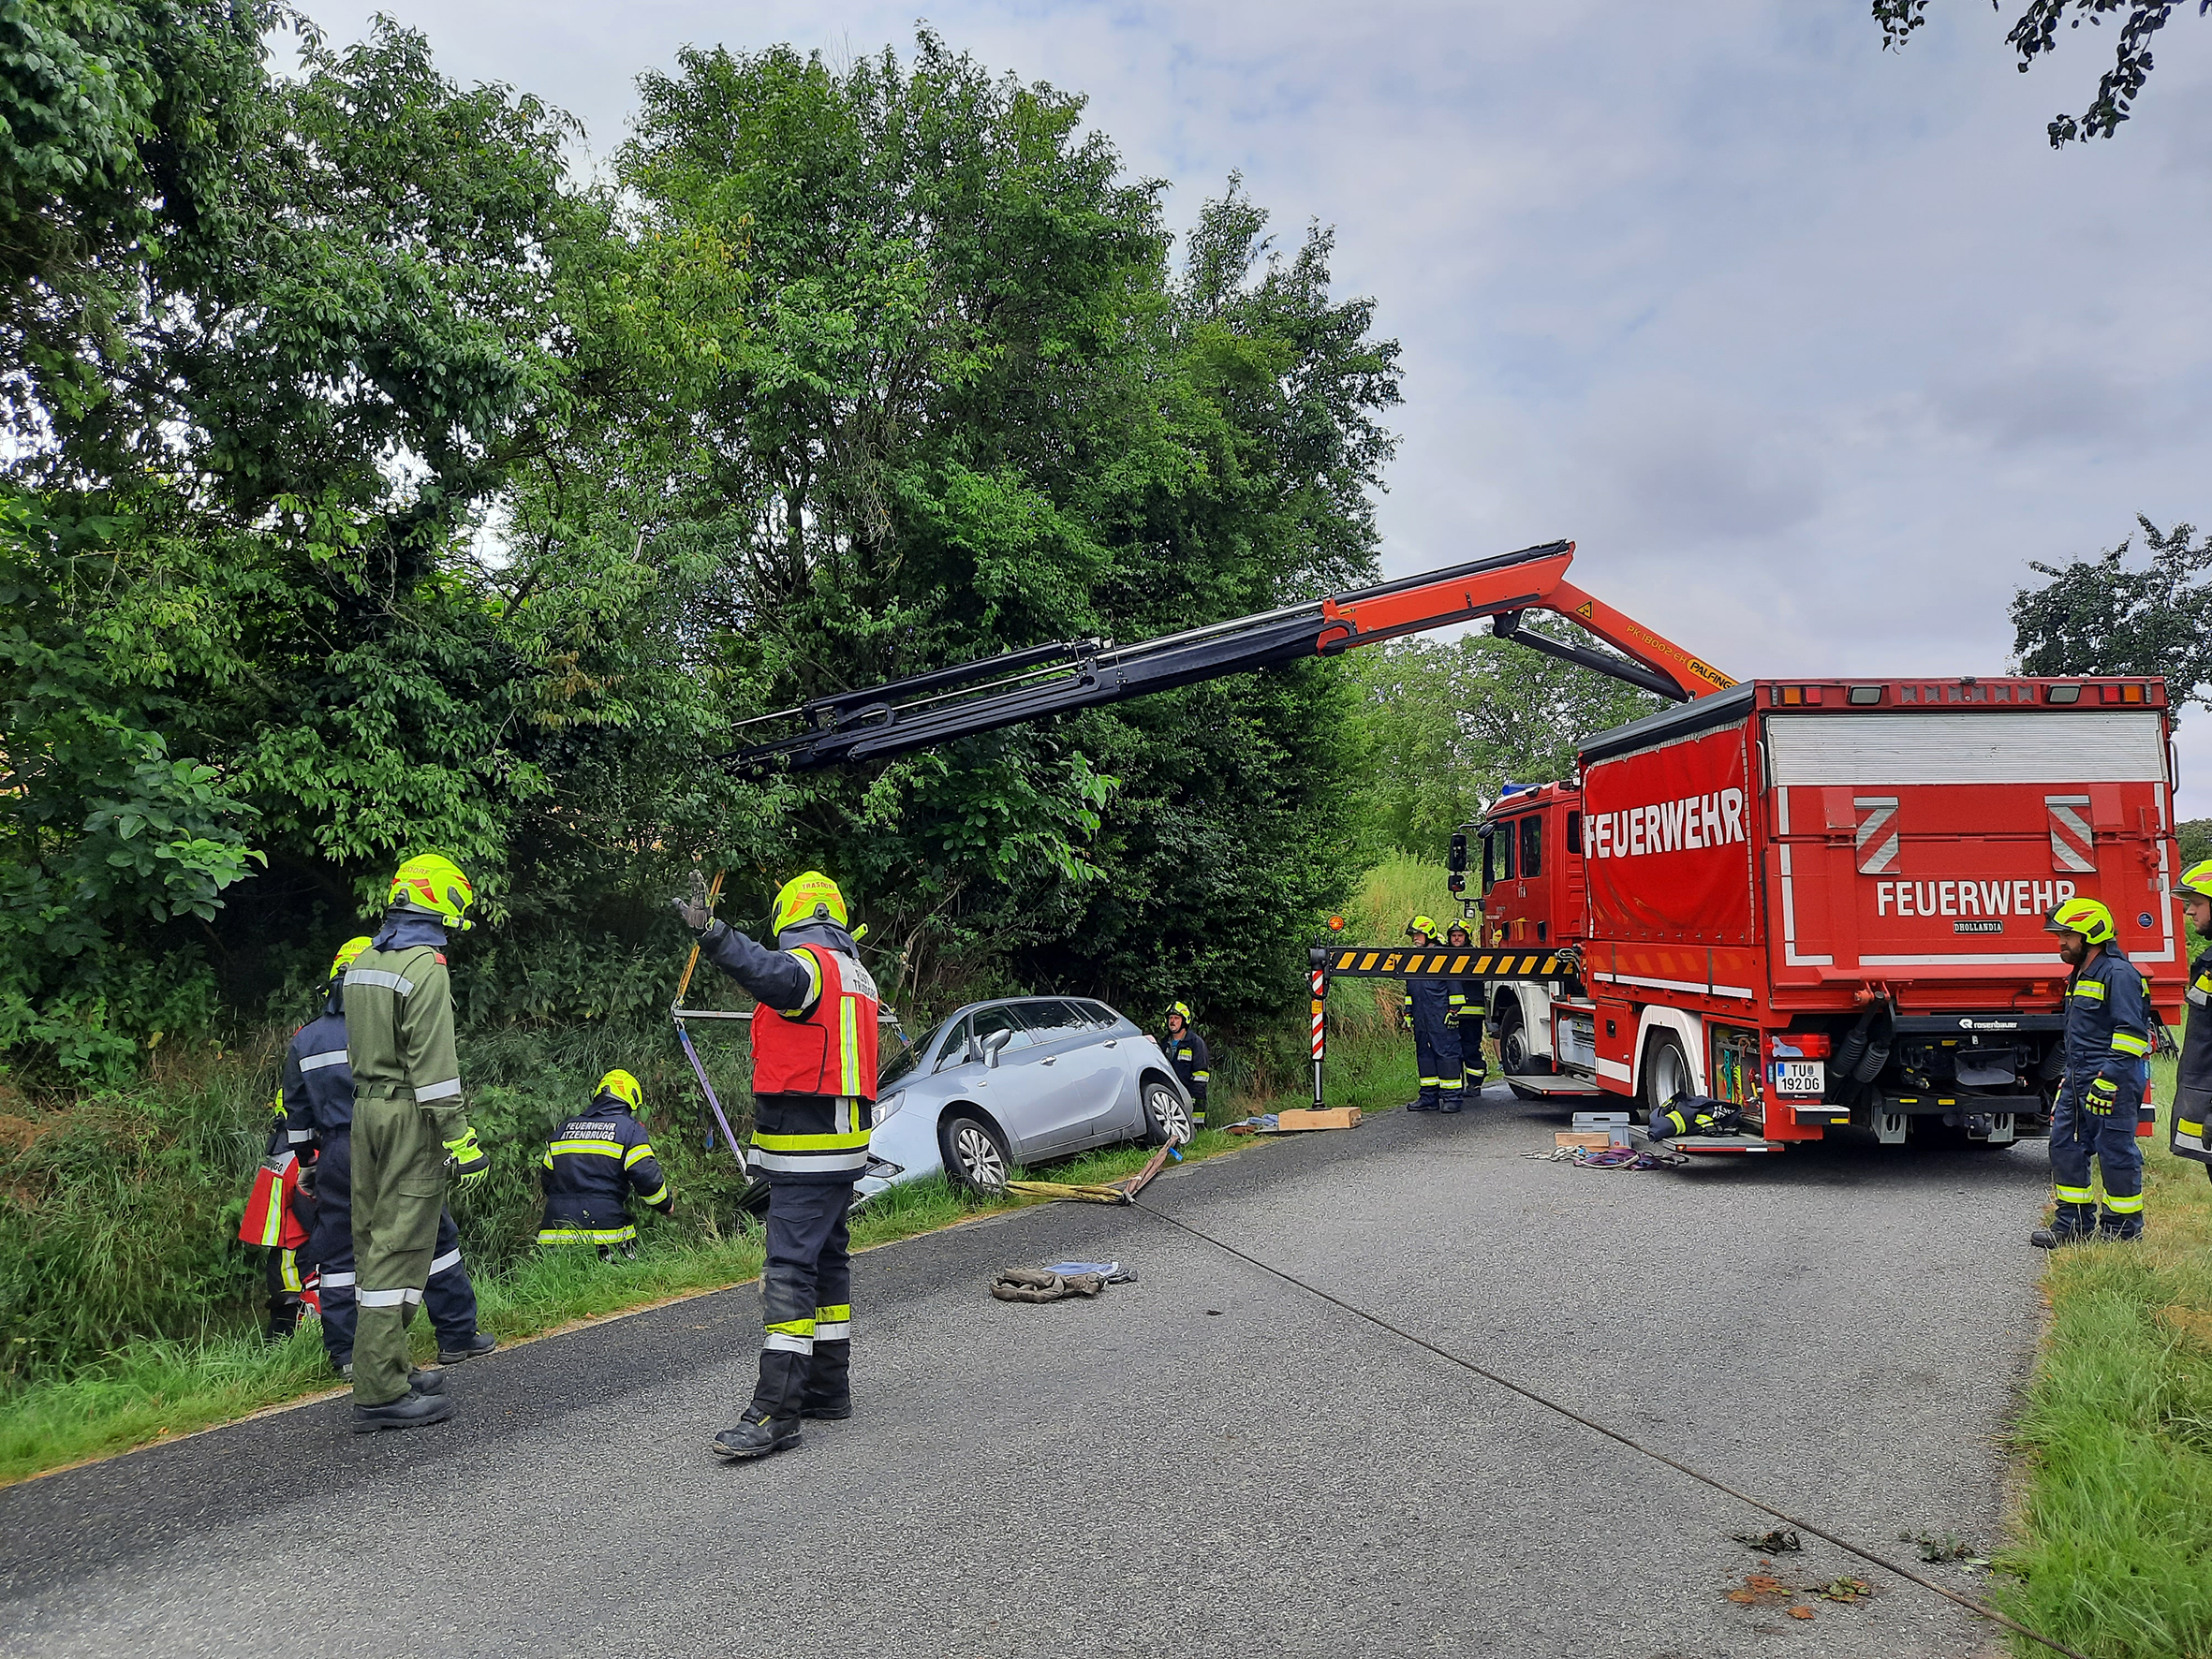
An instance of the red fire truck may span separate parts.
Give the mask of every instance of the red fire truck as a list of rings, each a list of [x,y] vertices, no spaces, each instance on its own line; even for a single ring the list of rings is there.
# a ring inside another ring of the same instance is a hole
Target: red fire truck
[[[1512,1088],[1524,1097],[1629,1096],[1647,1111],[1684,1091],[1738,1104],[1753,1133],[1730,1144],[1763,1151],[1853,1124],[1892,1144],[1932,1131],[1996,1144],[2046,1132],[2060,1059],[2062,966],[2042,923],[2054,904],[2077,893],[2102,900],[2115,914],[2120,948],[2149,976],[2152,1006],[2177,1024],[2185,962],[2177,913],[2164,888],[2174,863],[2170,721],[2160,681],[1997,677],[1747,682],[1590,739],[1580,747],[1577,780],[1507,794],[1478,825],[1482,897],[1465,903],[1484,946],[1541,949],[1541,973],[1487,980],[1487,1011]]]

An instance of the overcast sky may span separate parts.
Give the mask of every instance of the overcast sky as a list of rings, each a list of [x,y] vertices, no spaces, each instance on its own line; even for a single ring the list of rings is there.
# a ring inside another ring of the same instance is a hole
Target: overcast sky
[[[1337,228],[1337,290],[1377,298],[1379,330],[1404,342],[1403,442],[1380,511],[1392,575],[1563,536],[1579,542],[1575,579],[1733,674],[2002,671],[2013,643],[2005,606],[2033,559],[2059,561],[2114,544],[2134,521],[2212,522],[2212,25],[2184,7],[2160,39],[2158,72],[2120,138],[2052,153],[2043,123],[2085,105],[2111,54],[2112,28],[2063,34],[2057,59],[2020,75],[2002,37],[2019,1],[1941,0],[1908,51],[1884,54],[1865,0],[1702,0],[1695,7],[1571,0],[1363,6],[1227,0],[1204,7],[971,0],[925,11],[949,42],[994,69],[1082,92],[1134,173],[1166,178],[1178,226],[1236,169],[1291,243],[1310,218]],[[356,37],[376,8],[426,32],[450,75],[513,82],[579,114],[601,155],[622,139],[640,68],[669,66],[683,43],[818,48],[834,62],[912,40],[916,4],[707,5],[695,0],[384,0],[376,7],[308,3],[332,37]],[[2212,815],[2212,715],[2183,724],[2183,811]]]

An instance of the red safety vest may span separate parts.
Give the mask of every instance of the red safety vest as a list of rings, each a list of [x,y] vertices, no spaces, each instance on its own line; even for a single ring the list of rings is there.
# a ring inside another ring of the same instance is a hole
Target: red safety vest
[[[308,1232],[294,1211],[292,1200],[298,1189],[302,1171],[298,1156],[288,1151],[264,1162],[258,1169],[238,1234],[243,1242],[296,1250],[307,1241]]]
[[[871,976],[857,962],[825,947],[806,945],[790,952],[809,958],[820,974],[820,992],[810,1010],[792,1016],[759,1008],[752,1020],[755,1094],[801,1094],[876,1099],[878,1047],[877,989]]]

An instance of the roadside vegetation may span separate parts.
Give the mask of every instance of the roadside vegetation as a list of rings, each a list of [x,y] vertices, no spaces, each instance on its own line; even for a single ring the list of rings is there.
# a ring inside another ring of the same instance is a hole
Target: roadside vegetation
[[[2018,1578],[1998,1592],[2008,1609],[2026,1623],[2096,1659],[2172,1659],[2212,1652],[2212,1187],[2204,1166],[2173,1157],[2164,1151],[2175,1064],[2166,1059],[2156,1065],[2162,1122],[2146,1158],[2147,1229],[2136,1244],[2093,1244],[2055,1252],[2045,1277],[2051,1322],[2015,1433],[2026,1469],[2018,1543],[1999,1563]],[[2016,1640],[2021,1658],[2048,1650]]]
[[[0,1402],[0,1483],[208,1427],[334,1387],[312,1325],[277,1349],[259,1343],[259,1255],[234,1241],[246,1184],[263,1145],[282,1031],[236,1050],[161,1058],[139,1084],[41,1109],[0,1095],[0,1182],[15,1198],[22,1225],[0,1229],[0,1304],[9,1311],[11,1357]],[[751,1279],[760,1271],[759,1235],[734,1209],[745,1181],[726,1147],[706,1145],[711,1118],[666,1027],[598,1026],[554,1033],[494,1030],[466,1042],[463,1055],[495,1172],[460,1209],[483,1326],[505,1343]],[[616,1064],[637,1072],[647,1089],[647,1126],[680,1200],[673,1218],[645,1217],[639,1260],[603,1266],[582,1252],[538,1252],[532,1242],[540,1210],[535,1163],[548,1131]],[[1363,983],[1339,993],[1328,1073],[1330,1104],[1381,1110],[1408,1099],[1415,1078],[1409,1044],[1394,1032],[1394,1003]],[[1304,1015],[1293,1011],[1277,1030],[1222,1038],[1217,1058],[1217,1114],[1243,1115],[1304,1104],[1309,1085]],[[937,1179],[891,1190],[855,1216],[854,1240],[863,1249],[1030,1201],[973,1199]],[[1414,909],[1436,910],[1444,893],[1442,868],[1397,856],[1370,874],[1347,915],[1370,938],[1395,934]],[[742,1136],[749,1105],[742,1047],[701,1039],[702,1057]],[[1103,1181],[1134,1171],[1148,1153],[1136,1147],[1105,1150],[1051,1169],[1055,1181]],[[1195,1160],[1254,1144],[1212,1128],[1185,1152]]]

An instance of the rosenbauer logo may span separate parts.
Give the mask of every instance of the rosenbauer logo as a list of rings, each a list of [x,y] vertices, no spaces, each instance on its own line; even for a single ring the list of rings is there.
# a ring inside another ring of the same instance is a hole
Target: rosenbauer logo
[[[1739,788],[1727,788],[1712,793],[1689,796],[1621,811],[1591,815],[1586,826],[1591,857],[1615,859],[1686,850],[1697,850],[1748,840],[1744,817],[1745,793]]]

